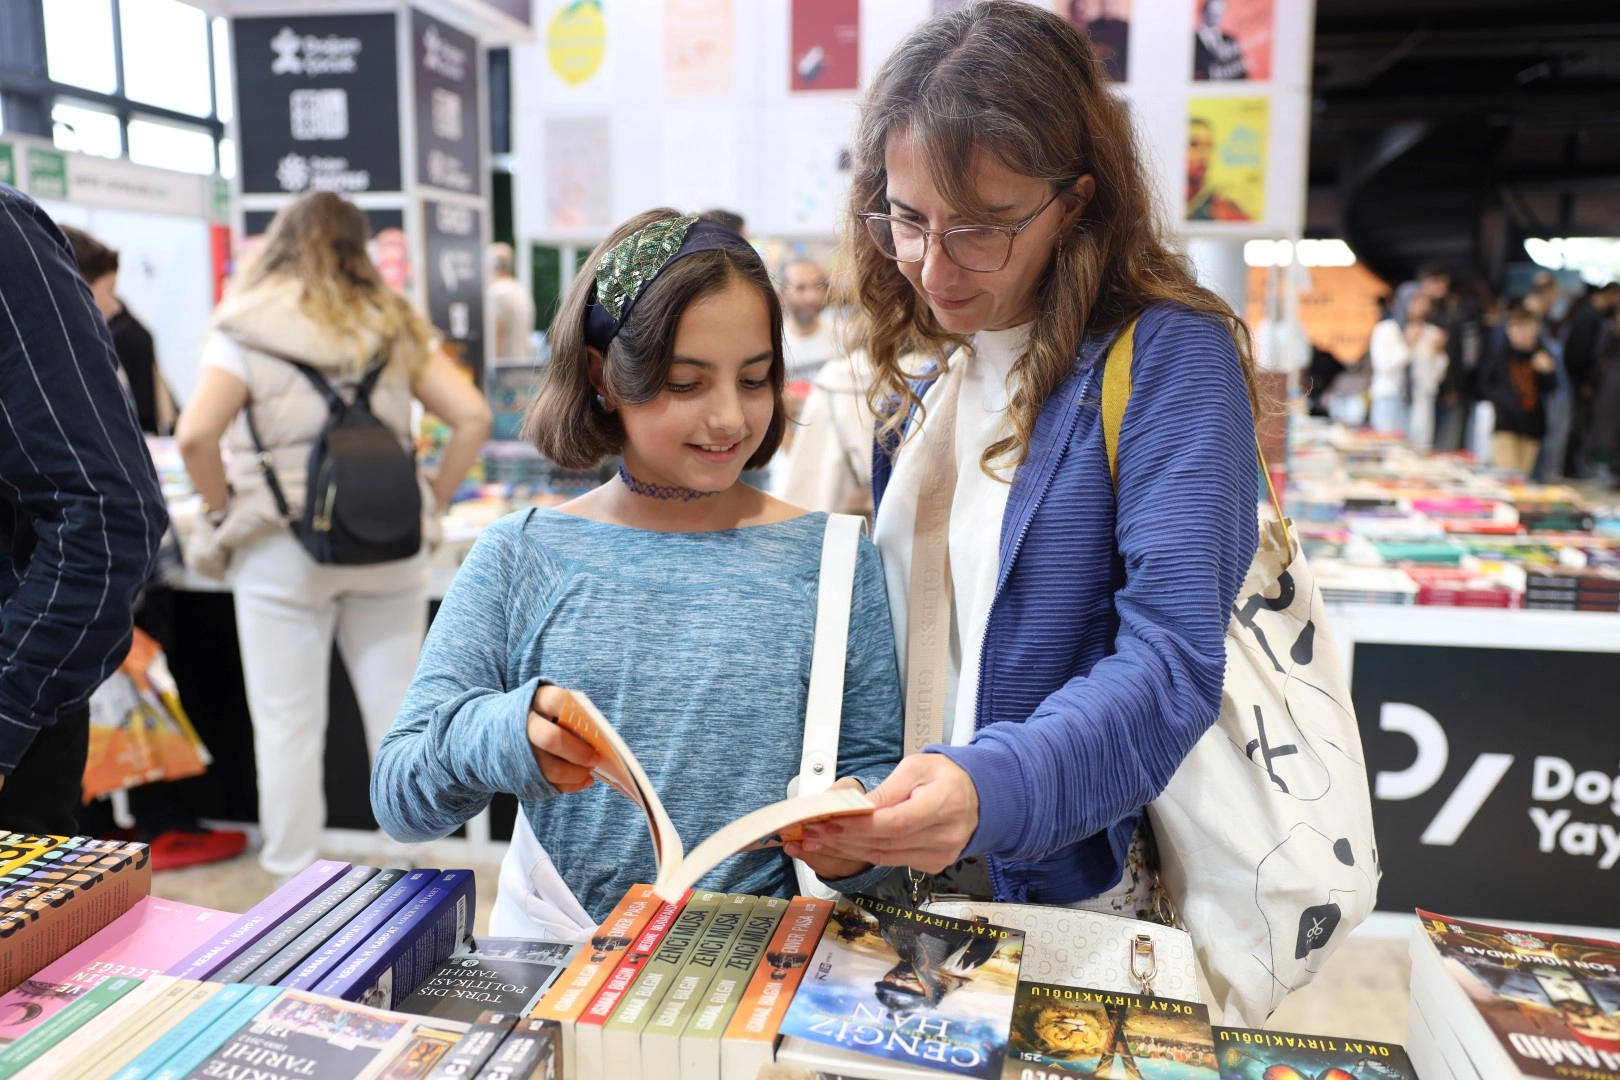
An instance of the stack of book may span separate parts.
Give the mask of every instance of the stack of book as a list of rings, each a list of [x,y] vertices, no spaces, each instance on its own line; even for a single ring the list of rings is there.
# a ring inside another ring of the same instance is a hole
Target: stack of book
[[[0,991],[12,990],[27,977],[61,957],[128,910],[151,891],[150,851],[144,844],[103,841],[84,836],[62,837],[9,833],[0,838]]]
[[[1412,975],[1407,1049],[1424,1080],[1464,1080],[1527,1077],[1620,1080],[1620,943],[1543,933],[1471,922],[1421,911],[1411,941]]]

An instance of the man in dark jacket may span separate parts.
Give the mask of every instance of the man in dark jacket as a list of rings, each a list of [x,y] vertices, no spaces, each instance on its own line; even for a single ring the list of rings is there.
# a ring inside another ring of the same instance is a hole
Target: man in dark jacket
[[[1599,360],[1613,316],[1620,305],[1620,283],[1610,282],[1578,300],[1567,321],[1564,342],[1564,362],[1573,393],[1573,418],[1563,469],[1564,475],[1577,478],[1586,476],[1589,435],[1599,383]]]
[[[61,232],[30,199],[0,183],[0,825],[19,832],[72,834],[88,743],[88,697],[125,657],[131,639],[132,605],[152,563],[167,520],[158,483],[130,402],[118,381],[112,340]]]

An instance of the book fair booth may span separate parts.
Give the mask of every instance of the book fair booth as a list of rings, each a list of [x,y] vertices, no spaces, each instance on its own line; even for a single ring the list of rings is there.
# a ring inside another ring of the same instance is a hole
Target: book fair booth
[[[1363,354],[1384,282],[1345,275],[1305,232],[1312,12],[1287,0],[1098,0],[1055,7],[1088,23],[1156,166],[1154,181],[1205,281],[1250,319],[1261,362],[1285,406],[1261,431],[1271,477],[1254,476],[1257,513],[1270,515],[1269,480],[1317,577],[1338,657],[1348,675],[1377,828],[1378,910],[1356,933],[1410,941],[1411,997],[1404,1041],[1260,1031],[1264,1017],[1221,1017],[1185,939],[1138,935],[1143,963],[1051,962],[1050,945],[1116,929],[1109,914],[1035,923],[998,905],[943,904],[920,914],[889,896],[762,898],[653,883],[627,893],[587,941],[530,940],[473,932],[494,883],[467,870],[377,866],[368,756],[353,689],[334,654],[325,763],[326,858],[241,915],[162,898],[141,844],[10,834],[0,843],[0,1077],[687,1077],[691,1078],[1102,1077],[1376,1080],[1620,1076],[1620,494],[1529,482],[1466,453],[1423,454],[1391,434],[1306,414],[1298,386],[1312,343]],[[421,308],[494,411],[494,435],[445,519],[445,541],[431,556],[431,614],[478,536],[509,511],[559,503],[614,475],[555,467],[516,435],[545,357],[498,356],[485,291],[485,248],[509,235],[543,326],[582,261],[616,223],[650,206],[734,210],[773,270],[793,255],[837,263],[855,101],[893,47],[946,0],[205,0],[228,27],[234,167],[207,177],[63,151],[43,137],[0,131],[0,178],[123,252],[126,301],[152,323],[164,371],[182,402],[197,380],[196,355],[233,263],[304,190],[340,191],[366,212],[378,269]],[[208,766],[185,790],[210,825],[255,821],[254,749],[228,586],[171,564],[176,639],[166,662]],[[445,867],[499,865],[514,835],[517,800],[504,796],[430,852]],[[149,439],[177,533],[201,512],[173,439]],[[1281,785],[1274,763],[1303,750],[1261,732],[1244,753]],[[1312,273],[1362,301],[1311,311]],[[425,416],[417,445],[426,459],[443,450],[444,427]],[[1270,640],[1273,662],[1302,643]]]

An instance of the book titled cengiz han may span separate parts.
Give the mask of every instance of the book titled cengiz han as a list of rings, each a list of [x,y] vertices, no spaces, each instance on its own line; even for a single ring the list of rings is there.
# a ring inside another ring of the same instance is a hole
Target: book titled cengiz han
[[[992,1078],[1001,1076],[1025,935],[1021,931],[921,912],[889,902],[856,895],[837,904],[780,1029],[784,1035],[959,1076]]]

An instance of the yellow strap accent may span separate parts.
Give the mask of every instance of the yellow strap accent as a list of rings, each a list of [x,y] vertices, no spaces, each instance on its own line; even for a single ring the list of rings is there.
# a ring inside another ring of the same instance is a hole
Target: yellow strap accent
[[[1118,487],[1118,446],[1123,419],[1132,389],[1131,373],[1135,320],[1131,321],[1119,333],[1110,348],[1105,359],[1102,387],[1102,413],[1105,447],[1110,472],[1116,491]]]
[[[1123,419],[1132,389],[1131,371],[1134,354],[1134,329],[1136,324],[1134,320],[1122,329],[1111,346],[1106,356],[1102,387],[1102,414],[1106,454],[1116,493],[1118,489],[1118,448]],[[1255,445],[1259,467],[1291,555],[1294,549],[1293,536],[1269,472],[1256,430]]]

